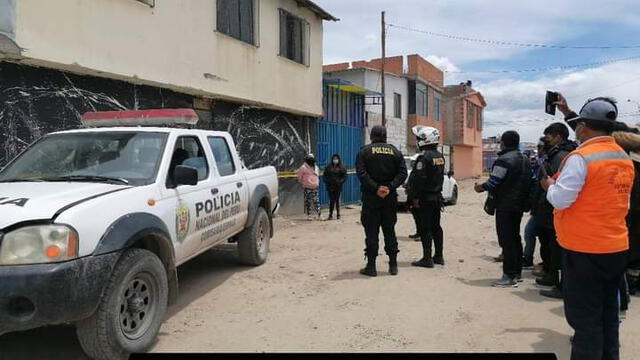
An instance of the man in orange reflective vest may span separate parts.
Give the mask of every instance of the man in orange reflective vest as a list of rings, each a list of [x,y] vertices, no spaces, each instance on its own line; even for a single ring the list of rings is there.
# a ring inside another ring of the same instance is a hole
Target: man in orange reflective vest
[[[567,107],[565,99],[561,97],[557,107],[570,118],[568,122],[575,130],[580,147],[568,155],[556,179],[546,178],[541,181],[541,186],[547,190],[547,199],[555,207],[554,222],[559,244],[563,247],[563,290],[566,319],[575,332],[571,360],[619,360],[619,311],[618,290],[623,278],[626,267],[629,242],[626,221],[634,175],[634,166],[629,157],[611,136],[618,113],[615,101],[608,98],[599,98],[588,101],[577,116]]]

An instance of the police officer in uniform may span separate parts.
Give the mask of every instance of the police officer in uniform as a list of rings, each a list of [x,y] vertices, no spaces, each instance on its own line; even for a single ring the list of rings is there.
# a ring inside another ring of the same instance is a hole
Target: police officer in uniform
[[[444,157],[437,149],[440,138],[438,129],[425,126],[416,126],[412,130],[417,139],[418,147],[423,153],[416,161],[412,170],[409,187],[411,193],[412,205],[419,213],[419,219],[420,227],[418,232],[421,236],[423,251],[423,257],[418,261],[412,262],[413,266],[433,268],[434,263],[444,265],[443,250],[443,231],[440,224],[442,203],[442,192],[444,177],[445,161]],[[435,256],[432,258],[432,242],[435,247]]]
[[[397,261],[398,245],[395,230],[395,225],[397,221],[397,196],[396,189],[403,184],[407,177],[407,170],[403,155],[395,146],[386,143],[386,129],[381,126],[374,126],[371,131],[371,143],[361,149],[356,160],[357,175],[361,183],[362,199],[362,205],[361,222],[365,230],[366,242],[365,254],[367,258],[367,266],[360,270],[361,274],[369,276],[377,276],[375,260],[378,254],[379,231],[382,227],[385,244],[385,251],[389,258],[389,274],[394,275],[398,274]]]

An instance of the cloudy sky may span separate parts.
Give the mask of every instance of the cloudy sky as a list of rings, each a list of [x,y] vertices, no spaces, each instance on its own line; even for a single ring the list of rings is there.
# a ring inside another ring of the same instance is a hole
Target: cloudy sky
[[[537,139],[545,126],[560,119],[544,114],[544,98],[546,90],[560,91],[565,94],[571,106],[577,111],[587,98],[599,96],[613,96],[619,101],[621,119],[631,124],[640,122],[640,3],[636,0],[559,0],[553,1],[520,0],[316,0],[318,4],[342,20],[336,23],[325,23],[324,64],[380,57],[380,12],[385,9],[388,23],[417,30],[464,37],[519,43],[570,46],[609,46],[626,48],[588,49],[551,49],[511,46],[454,40],[394,27],[388,29],[387,56],[419,54],[446,71],[445,84],[454,84],[464,80],[472,80],[476,89],[482,91],[488,103],[485,115],[485,136],[491,136],[509,129],[517,129],[529,142]],[[556,68],[569,67],[559,70],[516,72],[520,70]],[[504,73],[490,73],[493,71],[513,71]],[[631,59],[626,61],[608,62],[620,59]],[[639,103],[627,102],[628,98]]]

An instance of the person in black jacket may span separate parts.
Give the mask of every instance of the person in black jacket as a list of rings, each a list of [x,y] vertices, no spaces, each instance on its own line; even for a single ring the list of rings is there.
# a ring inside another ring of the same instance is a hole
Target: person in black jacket
[[[523,269],[534,269],[534,256],[536,245],[536,238],[540,238],[540,228],[537,223],[536,218],[536,206],[544,192],[540,185],[539,181],[542,177],[541,170],[541,165],[546,157],[546,153],[549,149],[544,137],[539,140],[537,148],[537,154],[531,158],[532,176],[532,182],[530,194],[530,198],[531,208],[530,217],[525,227],[524,234],[525,245],[523,261]],[[544,262],[544,255],[546,250],[544,242],[540,242],[540,255]]]
[[[549,259],[544,263],[542,273],[534,273],[534,275],[543,275],[536,279],[536,283],[540,285],[554,287],[550,290],[540,290],[542,296],[561,299],[562,297],[560,282],[560,273],[561,266],[562,250],[557,240],[554,224],[554,211],[553,207],[546,198],[546,192],[543,191],[539,201],[536,205],[536,221],[540,229],[540,235],[541,241],[547,245],[545,248],[548,252],[544,258]],[[577,144],[573,141],[569,140],[569,130],[565,124],[561,123],[554,123],[545,128],[544,133],[546,142],[550,148],[547,153],[546,160],[543,164],[545,172],[548,176],[553,176],[559,171],[566,156],[577,148]]]
[[[331,163],[324,169],[323,177],[326,184],[330,200],[330,210],[328,220],[333,220],[333,213],[335,208],[338,221],[340,218],[340,197],[342,192],[342,188],[347,179],[347,171],[342,162],[339,154],[333,154]]]
[[[413,133],[417,139],[418,146],[423,153],[417,159],[411,172],[409,187],[411,194],[407,197],[411,198],[413,208],[417,210],[420,227],[419,233],[422,244],[422,259],[412,262],[410,265],[431,268],[436,264],[444,265],[442,225],[440,227],[440,213],[442,206],[442,184],[444,180],[444,167],[445,163],[444,156],[438,150],[438,144],[440,140],[440,132],[435,128],[419,125],[413,128]],[[432,257],[432,242],[435,247],[435,256]]]
[[[392,276],[398,274],[397,260],[398,246],[395,230],[397,219],[397,194],[396,189],[403,184],[407,177],[407,170],[404,158],[401,152],[394,146],[386,143],[386,128],[379,126],[374,126],[371,131],[371,144],[363,147],[357,156],[356,163],[357,175],[361,183],[362,203],[361,222],[364,228],[366,237],[366,245],[365,254],[367,258],[367,266],[359,271],[365,276],[377,276],[375,260],[378,254],[379,231],[382,227],[385,244],[385,251],[389,258],[389,272]]]
[[[529,160],[519,150],[520,135],[514,131],[506,131],[501,138],[501,151],[493,166],[489,180],[482,184],[475,184],[475,191],[480,193],[487,191],[495,198],[495,205],[496,228],[499,243],[503,250],[504,257],[503,266],[503,277],[492,285],[496,287],[516,287],[522,278],[523,250],[520,229],[523,213],[529,210],[529,195],[531,184],[531,168]]]
[[[627,130],[622,129],[613,133],[616,143],[622,147],[630,156],[633,161],[635,170],[635,176],[631,194],[630,207],[627,219],[627,224],[629,231],[629,260],[626,277],[630,294],[636,294],[640,289],[640,128],[631,128]]]

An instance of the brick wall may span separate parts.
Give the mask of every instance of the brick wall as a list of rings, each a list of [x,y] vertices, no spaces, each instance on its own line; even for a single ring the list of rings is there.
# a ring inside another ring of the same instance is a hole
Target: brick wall
[[[333,72],[337,71],[348,70],[350,66],[350,65],[347,61],[346,63],[332,64],[323,66],[323,72]]]
[[[399,56],[393,57],[386,58],[385,65],[385,72],[394,74],[398,76],[403,76],[404,72],[403,66],[404,62],[403,56]],[[356,61],[351,64],[352,68],[367,68],[381,71],[382,67],[382,59],[374,59],[370,61]]]
[[[408,76],[417,76],[423,79],[433,83],[440,87],[444,86],[444,73],[439,69],[427,61],[419,55],[409,55],[408,58]]]

